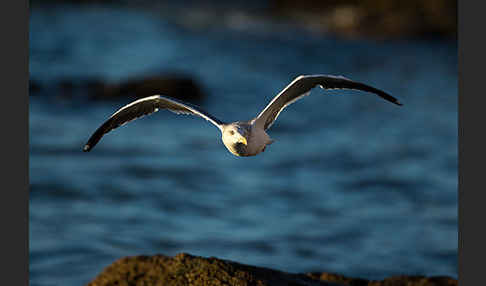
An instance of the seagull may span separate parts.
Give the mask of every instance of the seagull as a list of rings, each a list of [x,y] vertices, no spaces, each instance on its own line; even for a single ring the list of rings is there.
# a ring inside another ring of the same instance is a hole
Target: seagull
[[[273,124],[282,110],[291,104],[308,95],[312,89],[318,86],[323,89],[347,89],[363,91],[376,94],[386,100],[400,106],[402,105],[397,99],[381,90],[359,82],[353,81],[342,76],[324,75],[301,75],[296,78],[271,100],[269,104],[254,118],[248,121],[238,121],[230,123],[225,123],[197,106],[165,96],[155,95],[142,98],[122,107],[107,119],[92,135],[84,146],[83,151],[88,152],[99,142],[103,135],[114,129],[140,117],[154,113],[162,109],[166,109],[177,114],[187,114],[202,117],[214,125],[221,131],[223,144],[233,155],[246,157],[256,155],[264,151],[266,147],[274,142],[266,132]]]

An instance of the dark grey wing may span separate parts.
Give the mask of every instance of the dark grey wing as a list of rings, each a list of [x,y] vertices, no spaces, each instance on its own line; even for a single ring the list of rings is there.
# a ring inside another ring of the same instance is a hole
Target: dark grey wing
[[[301,75],[294,80],[276,96],[273,99],[265,108],[253,121],[256,124],[260,125],[266,130],[271,127],[281,111],[287,106],[309,94],[311,89],[317,86],[319,86],[324,89],[348,89],[364,91],[374,93],[388,101],[398,105],[402,105],[397,99],[381,90],[375,88],[362,83],[356,82],[341,76],[321,75]]]
[[[138,118],[156,112],[160,109],[166,109],[178,114],[187,114],[199,116],[207,120],[216,126],[221,130],[224,123],[201,109],[199,107],[170,98],[158,95],[154,95],[137,100],[121,108],[116,112],[96,130],[85,145],[83,151],[89,151],[96,145],[103,135],[118,127]]]

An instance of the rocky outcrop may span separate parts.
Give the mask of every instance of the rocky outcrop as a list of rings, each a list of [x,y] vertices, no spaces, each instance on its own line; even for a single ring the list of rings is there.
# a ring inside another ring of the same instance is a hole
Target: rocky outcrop
[[[205,93],[199,83],[191,77],[186,75],[171,73],[153,76],[132,78],[115,83],[105,82],[99,79],[93,78],[66,78],[55,81],[49,84],[44,84],[34,79],[30,79],[29,84],[30,95],[56,95],[61,98],[65,99],[80,98],[96,100],[111,100],[125,97],[134,99],[159,94],[168,96],[190,102],[197,102],[201,100],[205,97]]]
[[[403,275],[390,277],[383,280],[368,280],[360,278],[352,278],[337,274],[322,272],[324,273],[307,273],[308,276],[318,280],[338,283],[339,285],[360,286],[457,286],[459,282],[455,279],[450,277],[442,276],[429,277],[421,276],[407,276]]]
[[[363,286],[367,285],[374,286],[448,286],[457,285],[457,280],[447,277],[400,276],[388,278],[382,281],[372,281],[356,278],[348,278],[337,274],[323,273],[293,274],[261,267],[251,266],[212,257],[206,258],[182,253],[172,257],[162,255],[125,257],[116,261],[101,272],[88,286],[129,285],[232,285],[262,285],[322,286],[342,285]]]
[[[204,97],[204,93],[198,83],[192,78],[188,76],[177,74],[165,74],[165,75],[145,77],[143,78],[133,78],[117,84],[106,84],[95,90],[93,97],[95,99],[108,99],[118,97],[136,96],[138,98],[159,94],[187,101],[196,101],[201,99]]]
[[[291,274],[270,269],[251,266],[223,260],[215,258],[204,258],[182,253],[172,258],[162,255],[126,257],[115,262],[104,270],[101,274],[88,284],[90,286],[113,285],[192,285],[290,285],[296,286],[301,285],[334,285],[336,284],[323,283],[301,274]]]
[[[287,23],[291,22],[300,26],[322,34],[328,33],[343,37],[371,37],[382,38],[430,36],[452,38],[457,37],[457,0],[415,0],[401,1],[379,0],[338,0],[316,1],[270,0],[265,5],[261,5],[262,1],[257,0],[245,1],[245,5],[238,5],[239,1],[232,4],[223,0],[201,1],[190,1],[191,7],[184,2],[177,7],[178,1],[156,1],[140,0],[135,2],[137,9],[159,9],[161,15],[170,10],[169,14],[176,15],[176,19],[183,18],[185,23],[188,12],[197,11],[197,15],[219,26],[219,21],[230,15],[231,11],[237,9],[240,16],[245,14],[244,21],[251,20],[255,16]],[[55,3],[75,3],[79,4],[102,3],[112,3],[118,5],[130,5],[131,1],[96,0],[34,0],[32,4]],[[196,10],[205,4],[209,4],[205,12]],[[212,14],[211,12],[221,5],[223,8]],[[257,10],[251,9],[255,6],[260,8]],[[198,23],[204,26],[210,23]]]
[[[300,1],[286,0],[270,0],[270,7],[274,14],[280,17],[290,19],[299,24],[317,31],[328,32],[341,36],[350,37],[361,36],[370,37],[370,36],[387,38],[392,37],[441,36],[450,37],[457,36],[457,0],[431,0],[427,1],[419,0],[399,1],[377,0],[359,0]]]

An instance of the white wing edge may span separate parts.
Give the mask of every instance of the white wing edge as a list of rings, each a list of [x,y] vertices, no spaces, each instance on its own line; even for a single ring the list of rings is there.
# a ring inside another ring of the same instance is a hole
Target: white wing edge
[[[180,105],[190,110],[192,112],[184,112],[184,111],[167,108],[170,111],[177,114],[193,114],[197,115],[210,122],[217,127],[222,132],[222,125],[218,123],[199,110],[195,107],[190,106],[184,103],[168,97],[160,95],[153,95],[136,100],[122,107],[113,114],[110,118],[114,117],[120,112],[140,102],[153,100],[160,99],[168,101],[176,105]],[[155,108],[154,113],[157,112],[160,108]]]

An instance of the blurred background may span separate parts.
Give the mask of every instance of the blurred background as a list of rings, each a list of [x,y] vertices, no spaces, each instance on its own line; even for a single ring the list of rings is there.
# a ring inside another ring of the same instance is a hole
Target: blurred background
[[[30,95],[29,99],[30,165],[30,238],[30,285],[78,285],[88,282],[105,267],[122,256],[160,253],[172,256],[180,252],[226,259],[293,272],[327,271],[374,280],[397,274],[448,275],[457,278],[457,61],[456,1],[277,1],[51,1],[30,1]],[[134,121],[106,135],[90,153],[82,153],[82,146],[99,125],[120,107],[137,98],[160,93],[197,104],[224,121],[252,119],[283,88],[299,74],[338,74],[385,90],[405,104],[400,108],[369,93],[313,90],[311,96],[284,110],[268,133],[277,141],[258,157],[240,158],[231,155],[221,143],[219,130],[202,119],[162,112]]]

